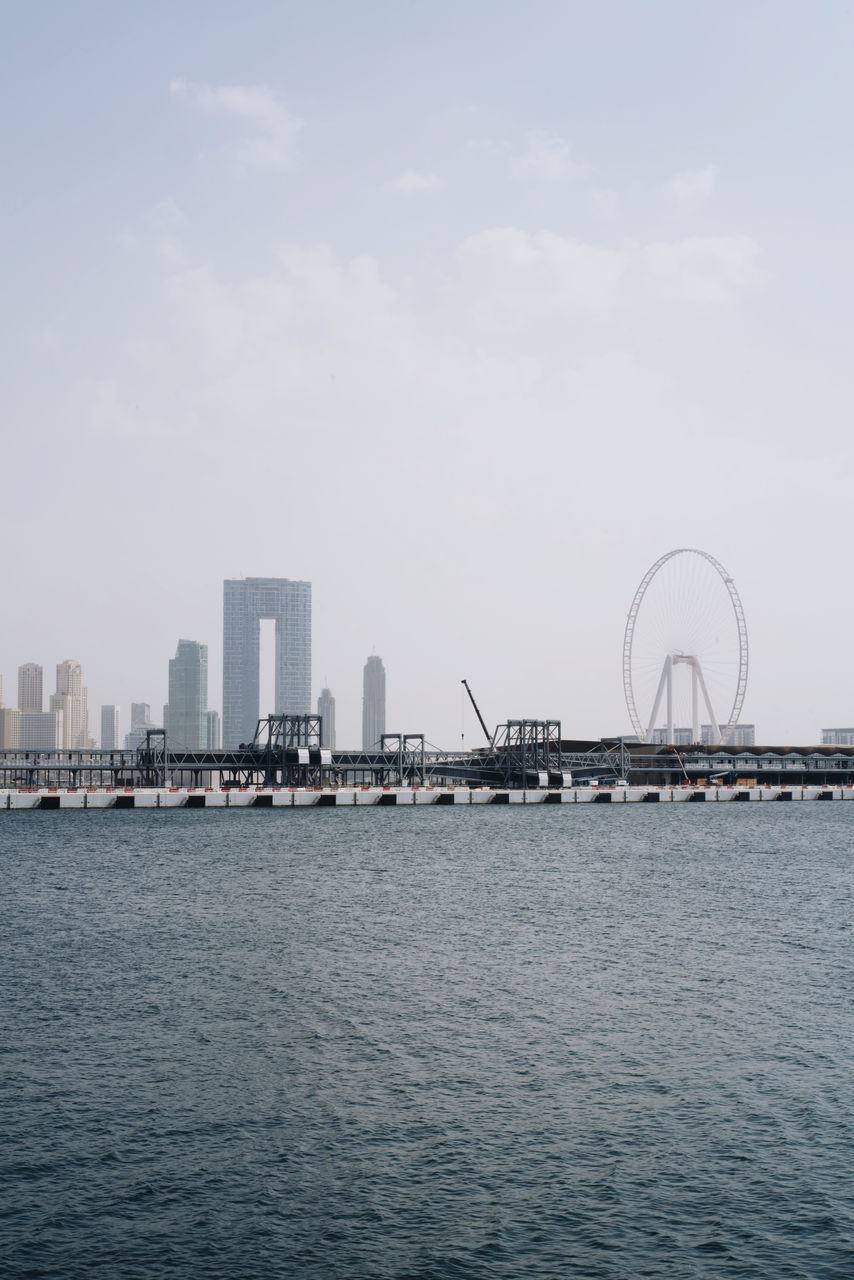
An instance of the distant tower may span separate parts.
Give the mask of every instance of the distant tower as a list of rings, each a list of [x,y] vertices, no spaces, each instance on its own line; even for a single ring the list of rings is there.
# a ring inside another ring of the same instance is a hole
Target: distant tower
[[[167,746],[187,750],[198,750],[205,747],[207,739],[207,680],[208,652],[207,645],[183,639],[178,642],[175,658],[169,660],[169,702],[164,708],[164,725],[167,737]]]
[[[18,709],[23,712],[32,712],[41,713],[43,709],[43,668],[35,663],[26,663],[18,668]]]
[[[335,714],[335,700],[328,687],[324,687],[318,699],[317,712],[322,719],[321,736],[321,747],[332,750],[336,749]]]
[[[362,743],[363,750],[368,750],[379,745],[380,739],[385,732],[385,710],[386,678],[382,660],[374,655],[368,658],[364,667],[363,678]]]
[[[119,716],[119,708],[114,705],[101,705],[101,750],[108,750],[118,749],[120,745]]]
[[[137,732],[151,727],[150,704],[142,703],[131,703],[131,716],[130,733]]]
[[[223,645],[223,743],[226,748],[252,741],[259,716],[259,635],[261,619],[275,619],[275,714],[310,714],[311,656],[311,583],[284,579],[249,578],[224,581]]]
[[[50,696],[50,712],[62,712],[63,720],[61,747],[68,749],[81,749],[89,746],[88,702],[88,689],[83,685],[82,666],[78,661],[69,659],[57,664],[56,673],[56,693]]]
[[[206,741],[205,745],[208,750],[219,750],[221,743],[221,726],[219,713],[215,710],[208,710],[206,714]]]

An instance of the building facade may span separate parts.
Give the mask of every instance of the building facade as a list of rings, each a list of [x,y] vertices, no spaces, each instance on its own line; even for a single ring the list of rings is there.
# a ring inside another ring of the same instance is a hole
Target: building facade
[[[327,686],[321,692],[317,702],[317,713],[321,718],[321,747],[332,750],[336,750],[335,711],[335,700]]]
[[[21,749],[51,751],[65,748],[65,736],[62,710],[44,712],[22,712],[20,716],[20,740],[19,744]]]
[[[753,746],[755,742],[755,725],[738,723],[734,728],[727,745],[736,746]],[[671,745],[686,746],[694,745],[694,733],[692,727],[674,727]],[[720,741],[711,724],[701,724],[700,729],[700,744],[708,746],[715,745]],[[668,744],[667,727],[659,727],[652,732],[651,743],[658,745]],[[720,736],[725,733],[727,726],[723,724],[718,726]],[[628,737],[623,739],[627,742],[631,740]]]
[[[219,750],[221,745],[221,723],[219,713],[215,710],[208,710],[206,714],[206,740],[205,745],[208,750]]]
[[[83,749],[90,746],[88,714],[88,691],[83,683],[82,666],[78,661],[69,659],[58,664],[56,670],[56,693],[50,696],[49,708],[51,712],[62,713],[63,723],[63,736],[60,745],[66,749]]]
[[[275,713],[307,715],[310,711],[311,663],[311,583],[285,579],[249,578],[224,581],[223,642],[223,744],[226,749],[253,740],[259,716],[259,660],[261,619],[275,619]]]
[[[854,746],[854,727],[847,728],[821,729],[821,745],[835,745]]]
[[[43,668],[37,663],[26,663],[18,668],[18,709],[23,712],[43,712]]]
[[[102,750],[114,750],[120,748],[120,719],[119,708],[114,705],[101,705],[101,729],[100,744]]]
[[[18,708],[10,708],[0,707],[0,750],[10,750],[20,748],[20,725],[21,713]]]
[[[169,749],[198,750],[206,746],[207,732],[207,698],[208,652],[207,645],[183,639],[178,642],[175,658],[169,660],[168,702],[164,709],[164,725]]]
[[[362,750],[369,750],[379,747],[381,736],[385,733],[386,723],[386,679],[384,667],[380,658],[374,655],[367,658],[363,673],[362,738]]]

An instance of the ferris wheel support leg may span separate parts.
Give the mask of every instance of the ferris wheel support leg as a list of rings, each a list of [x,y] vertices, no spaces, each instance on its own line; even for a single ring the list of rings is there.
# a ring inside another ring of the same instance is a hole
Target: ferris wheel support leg
[[[696,660],[695,673],[699,680],[704,700],[711,722],[713,742],[717,744],[722,743],[722,736],[720,730],[719,723],[713,710],[699,661]]]
[[[698,711],[698,660],[695,656],[691,661],[692,673],[692,741],[697,744],[700,740],[699,718]]]
[[[658,687],[644,741],[651,742],[656,719],[666,683],[667,689],[667,708],[668,742],[672,737],[672,660],[669,654],[664,661]]]

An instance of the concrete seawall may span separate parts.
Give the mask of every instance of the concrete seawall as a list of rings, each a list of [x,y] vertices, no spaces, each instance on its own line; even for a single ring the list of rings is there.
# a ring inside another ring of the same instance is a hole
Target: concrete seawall
[[[854,787],[807,786],[703,787],[581,787],[547,790],[512,790],[439,786],[416,788],[320,788],[316,789],[251,787],[225,790],[196,788],[124,788],[0,790],[0,810],[71,809],[134,809],[283,807],[394,806],[509,804],[702,803],[825,800],[854,800]]]

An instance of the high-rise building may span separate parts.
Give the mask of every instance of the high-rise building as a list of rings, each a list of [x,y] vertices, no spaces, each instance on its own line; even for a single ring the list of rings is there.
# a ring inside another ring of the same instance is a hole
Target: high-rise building
[[[18,708],[10,708],[0,707],[0,750],[13,750],[20,746],[20,727],[21,713]]]
[[[221,739],[221,725],[219,713],[215,710],[208,710],[206,714],[206,740],[205,745],[208,750],[219,750]]]
[[[821,745],[837,745],[854,746],[854,727],[846,728],[821,729]]]
[[[20,716],[20,739],[19,744],[22,749],[52,751],[65,747],[64,714],[62,710],[54,710],[47,712],[22,712]]]
[[[252,741],[259,716],[259,660],[261,619],[275,619],[275,714],[309,714],[311,675],[311,583],[281,579],[249,578],[224,581],[223,646],[223,745],[227,748]]]
[[[151,720],[150,711],[150,704],[142,703],[131,703],[131,727],[129,733],[125,735],[124,744],[125,749],[136,751],[145,742],[147,730],[155,727]]]
[[[208,655],[207,645],[183,639],[178,642],[175,658],[169,660],[169,702],[164,708],[164,723],[168,748],[198,750],[205,746],[207,735],[207,677]]]
[[[120,747],[120,732],[119,727],[120,715],[119,708],[114,705],[101,705],[101,735],[100,744],[102,750],[114,750]]]
[[[363,751],[379,746],[381,736],[385,733],[385,705],[386,683],[385,671],[381,659],[374,655],[367,658],[363,673],[362,744]]]
[[[56,693],[50,696],[50,712],[62,712],[63,720],[63,737],[60,745],[67,749],[82,749],[90,746],[88,722],[88,691],[83,684],[82,667],[78,661],[69,659],[58,664],[56,671]]]
[[[150,711],[150,704],[131,702],[131,716],[130,731],[133,732],[152,727]]]
[[[321,692],[317,704],[317,713],[321,718],[321,747],[334,750],[336,746],[335,717],[335,700],[327,686]]]
[[[23,712],[43,712],[43,668],[35,663],[26,663],[18,668],[18,709]]]

